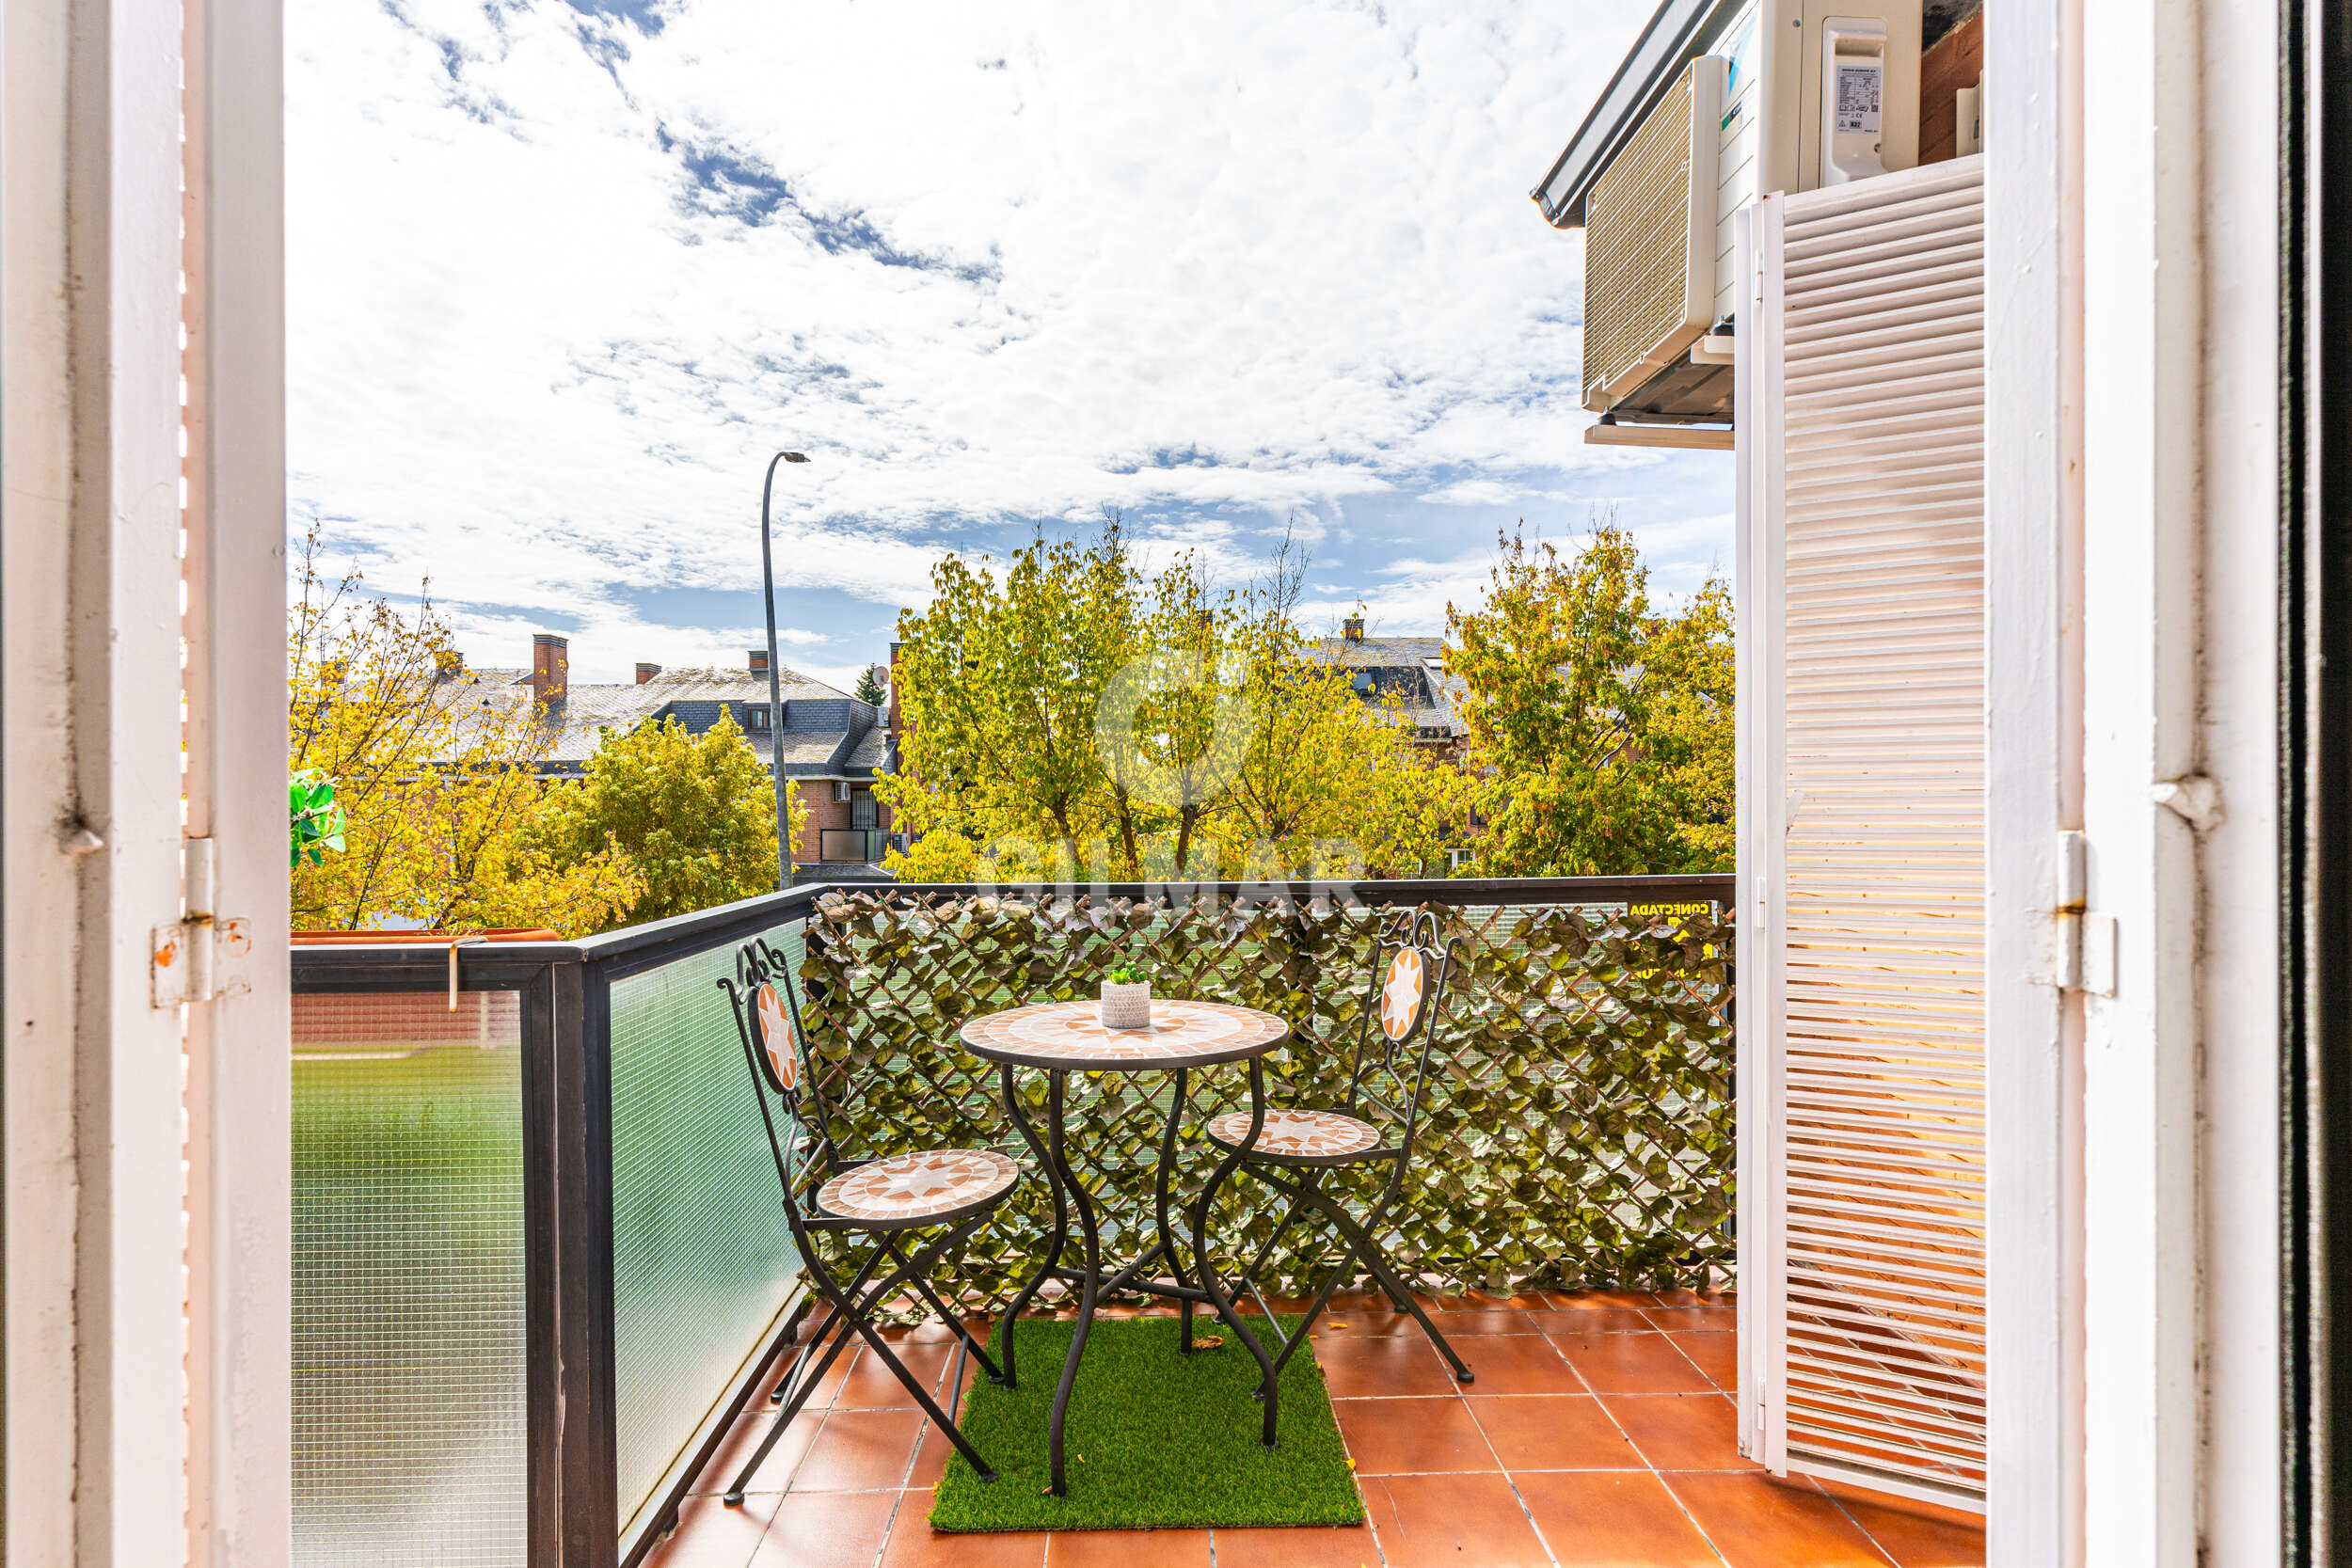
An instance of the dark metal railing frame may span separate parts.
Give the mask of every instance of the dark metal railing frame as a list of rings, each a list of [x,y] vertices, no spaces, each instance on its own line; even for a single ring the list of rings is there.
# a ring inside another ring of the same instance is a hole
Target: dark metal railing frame
[[[630,1543],[621,1542],[617,1487],[610,1033],[614,981],[747,940],[803,915],[829,892],[945,899],[987,891],[971,884],[817,883],[578,941],[474,943],[454,949],[459,990],[520,993],[525,1240],[527,1524],[530,1568],[630,1568],[673,1521],[691,1479],[726,1436],[721,1421]],[[1333,899],[1377,907],[1422,904],[1710,903],[1728,910],[1734,879],[1727,874],[1597,878],[1457,879],[1292,883],[1277,894],[1255,882],[1047,884],[1044,894],[1131,899]],[[384,943],[294,948],[291,987],[296,993],[447,992],[453,950],[446,941],[416,942],[388,932]],[[786,1340],[779,1335],[729,1396],[732,1410],[761,1388]]]

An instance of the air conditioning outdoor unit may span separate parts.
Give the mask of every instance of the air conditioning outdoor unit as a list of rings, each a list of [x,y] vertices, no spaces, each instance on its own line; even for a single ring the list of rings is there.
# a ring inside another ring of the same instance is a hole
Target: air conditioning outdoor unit
[[[1715,321],[1716,156],[1728,64],[1722,56],[1706,55],[1693,60],[1592,190],[1586,208],[1583,400],[1588,409],[1604,412],[1678,360]]]
[[[851,785],[847,782],[837,781],[833,784],[833,800],[837,803],[846,803],[850,801],[851,793]]]
[[[1585,239],[1584,406],[1608,417],[1586,438],[1620,444],[1729,445],[1735,304],[1734,216],[1766,193],[1806,190],[1913,167],[1918,157],[1922,0],[1756,0],[1726,24],[1711,54],[1695,58],[1592,183],[1582,204]],[[1656,425],[1716,426],[1686,434],[1643,430]]]

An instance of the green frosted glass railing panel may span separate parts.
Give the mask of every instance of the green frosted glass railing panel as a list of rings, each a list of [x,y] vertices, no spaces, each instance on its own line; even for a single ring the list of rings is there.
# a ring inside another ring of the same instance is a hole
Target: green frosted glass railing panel
[[[731,1009],[716,981],[734,973],[734,948],[691,957],[613,983],[611,1000],[614,1310],[618,1513],[625,1525],[642,1509],[774,1325],[800,1271]],[[770,937],[800,962],[798,923]]]
[[[525,1332],[522,1132],[518,998],[512,992],[471,992],[452,1012],[441,993],[305,994],[294,998],[293,1072],[294,1562],[304,1568],[521,1568],[526,1557]]]

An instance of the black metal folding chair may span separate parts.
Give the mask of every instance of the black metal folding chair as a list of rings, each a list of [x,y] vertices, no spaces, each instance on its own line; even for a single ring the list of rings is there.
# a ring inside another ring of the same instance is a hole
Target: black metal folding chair
[[[805,1275],[827,1312],[770,1397],[779,1408],[772,1427],[724,1494],[726,1506],[740,1506],[749,1481],[853,1338],[862,1339],[986,1481],[997,1479],[993,1470],[876,1328],[874,1308],[901,1289],[914,1291],[960,1341],[947,1395],[952,1403],[961,1389],[965,1354],[975,1357],[993,1382],[1004,1376],[984,1347],[935,1291],[926,1275],[942,1256],[967,1237],[1013,1188],[1021,1170],[1012,1160],[993,1149],[936,1148],[860,1161],[845,1158],[832,1135],[819,1072],[808,1052],[795,989],[785,955],[763,940],[739,949],[737,977],[717,982],[729,996],[784,1195],[784,1205]],[[870,1233],[873,1247],[847,1276],[828,1262],[818,1238]],[[911,1252],[900,1245],[903,1233],[945,1227],[946,1231]]]
[[[1337,1288],[1360,1266],[1396,1305],[1416,1321],[1464,1385],[1474,1377],[1388,1261],[1376,1239],[1410,1165],[1432,1043],[1460,941],[1443,942],[1436,915],[1426,911],[1395,919],[1375,945],[1371,979],[1344,1102],[1339,1109],[1268,1108],[1256,1140],[1242,1151],[1241,1169],[1289,1200],[1283,1215],[1240,1276],[1279,1343],[1271,1375],[1276,1376],[1308,1338]],[[1341,1243],[1341,1255],[1294,1329],[1283,1337],[1256,1279],[1275,1246],[1306,1211],[1327,1222]],[[1355,1217],[1322,1185],[1331,1168],[1389,1163],[1389,1178],[1361,1217]],[[1249,1136],[1250,1113],[1245,1110],[1211,1118],[1208,1136],[1229,1149]]]

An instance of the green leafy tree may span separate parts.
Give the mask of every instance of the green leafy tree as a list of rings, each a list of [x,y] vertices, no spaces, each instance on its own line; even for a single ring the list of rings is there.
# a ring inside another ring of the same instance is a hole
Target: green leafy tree
[[[1647,570],[1630,535],[1605,520],[1573,557],[1545,544],[1506,537],[1485,603],[1471,611],[1449,606],[1449,669],[1466,683],[1467,755],[1486,825],[1479,843],[1478,869],[1494,875],[1600,875],[1729,870],[1733,852],[1733,625],[1729,588],[1712,578],[1690,600],[1662,611],[1652,608]]]
[[[1237,594],[1213,589],[1187,556],[1147,575],[1134,565],[1115,513],[1091,543],[1033,541],[998,578],[986,565],[950,557],[934,569],[934,598],[926,612],[902,614],[894,679],[905,733],[898,774],[876,784],[917,843],[885,863],[903,880],[1089,877],[1176,879],[1334,870],[1417,871],[1441,853],[1444,832],[1469,816],[1458,776],[1415,756],[1395,711],[1363,705],[1341,673],[1319,663],[1294,621],[1298,570]]]
[[[485,686],[463,675],[448,629],[427,596],[406,610],[366,592],[356,573],[332,580],[319,571],[316,532],[304,541],[288,626],[291,831],[299,835],[300,780],[332,781],[331,808],[342,812],[341,854],[295,854],[290,893],[295,927],[357,930],[400,925],[455,930],[525,927],[575,935],[600,928],[642,896],[642,879],[625,852],[601,842],[564,858],[548,854],[532,830],[549,799],[563,790],[536,774],[546,721],[526,691]]]
[[[905,731],[898,774],[876,784],[903,825],[941,843],[894,867],[904,879],[963,879],[983,846],[1009,841],[1034,844],[1039,862],[1059,851],[1074,867],[1086,865],[1082,845],[1107,825],[1108,776],[1096,748],[1096,712],[1104,689],[1129,657],[1136,616],[1135,579],[1115,520],[1091,546],[1037,540],[1014,556],[1001,581],[982,563],[949,555],[933,569],[933,603],[922,613],[902,612],[895,673]]]
[[[641,724],[628,732],[606,729],[580,784],[552,796],[536,831],[536,843],[557,861],[589,853],[609,843],[627,854],[644,879],[644,894],[610,924],[639,924],[771,892],[778,880],[771,777],[729,715],[719,722],[698,738],[675,718]],[[792,801],[792,829],[796,841],[804,823],[806,807]]]
[[[878,666],[869,666],[862,672],[854,688],[853,694],[859,701],[879,707],[885,704],[886,689]]]

